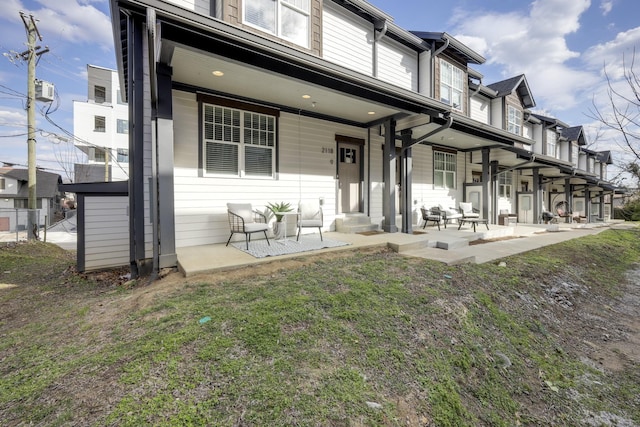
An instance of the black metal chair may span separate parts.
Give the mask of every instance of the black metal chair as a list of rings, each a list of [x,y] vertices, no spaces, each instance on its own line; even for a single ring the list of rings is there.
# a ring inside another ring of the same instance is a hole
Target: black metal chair
[[[422,218],[425,222],[422,228],[424,229],[427,225],[429,221],[433,222],[438,225],[438,230],[440,230],[440,223],[442,219],[439,209],[433,209],[427,210],[425,207],[421,207]]]

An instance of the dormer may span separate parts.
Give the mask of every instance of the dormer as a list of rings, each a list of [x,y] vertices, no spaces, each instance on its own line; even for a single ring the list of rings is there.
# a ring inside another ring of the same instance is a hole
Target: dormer
[[[607,169],[609,165],[613,163],[612,157],[610,151],[602,151],[597,153],[596,157],[595,166],[595,172],[599,179],[607,181],[608,179],[608,173]]]
[[[496,92],[496,97],[491,103],[491,124],[494,126],[519,136],[524,136],[524,130],[523,130],[525,111],[536,106],[525,76],[520,75],[515,77],[488,85],[487,87]]]
[[[541,135],[540,154],[559,159],[565,161],[569,161],[570,157],[570,145],[566,139],[561,137],[562,130],[569,127],[566,123],[554,118],[537,114],[533,114],[531,115],[540,121],[539,127]]]
[[[486,59],[447,33],[437,32],[411,31],[416,35],[431,46],[432,58],[431,64],[432,76],[432,92],[435,99],[451,106],[454,112],[469,116],[470,109],[468,104],[469,94],[468,64],[482,64]]]
[[[576,167],[581,170],[588,171],[588,167],[586,159],[586,152],[581,160],[580,147],[585,146],[587,143],[585,134],[582,126],[575,126],[573,127],[567,127],[562,129],[560,134],[562,141],[566,141],[568,145],[568,149],[567,149],[569,157],[566,159],[569,161]]]

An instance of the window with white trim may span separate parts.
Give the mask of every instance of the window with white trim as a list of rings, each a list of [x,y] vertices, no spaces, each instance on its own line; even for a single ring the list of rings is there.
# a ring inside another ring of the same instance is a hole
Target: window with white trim
[[[106,89],[104,86],[100,86],[96,85],[95,87],[94,85],[94,99],[95,103],[101,104],[106,102]]]
[[[508,107],[507,130],[509,132],[518,135],[522,135],[522,111],[521,111],[510,105]]]
[[[513,175],[512,171],[506,171],[502,172],[498,175],[498,183],[499,197],[504,198],[512,198],[513,179]]]
[[[5,182],[5,178],[0,178],[0,190],[4,190],[6,189],[5,186],[6,186]]]
[[[452,106],[455,110],[462,111],[462,104],[464,84],[464,72],[459,68],[441,59],[440,62],[440,101]]]
[[[128,124],[128,120],[121,119],[117,119],[117,133],[122,134],[128,134],[129,127]]]
[[[94,116],[94,132],[99,132],[103,133],[106,132],[106,118],[103,116]]]
[[[235,177],[254,177],[273,178],[275,168],[276,128],[276,117],[264,114],[208,104],[203,104],[203,166],[205,175],[211,175]]]
[[[128,149],[124,148],[117,148],[117,162],[122,163],[128,163],[129,159]]]
[[[256,27],[308,49],[310,36],[310,0],[243,0],[243,22]]]
[[[456,154],[433,150],[434,162],[434,188],[456,189]]]
[[[557,156],[557,145],[555,137],[547,139],[546,148],[547,151],[546,154],[551,157],[556,158]]]

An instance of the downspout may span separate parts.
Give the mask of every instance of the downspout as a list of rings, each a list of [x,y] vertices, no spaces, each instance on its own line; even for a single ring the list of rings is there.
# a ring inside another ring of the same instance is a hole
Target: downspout
[[[149,190],[151,193],[151,210],[150,214],[152,219],[153,255],[152,271],[149,279],[149,283],[157,278],[159,270],[160,243],[159,222],[160,215],[159,211],[158,188],[157,139],[156,135],[157,131],[157,112],[158,88],[155,57],[156,57],[156,44],[157,38],[156,29],[156,15],[154,9],[148,8],[146,12],[147,47],[150,87],[150,98],[152,109],[151,115],[152,149],[152,176]]]
[[[432,97],[436,98],[435,97],[435,80],[436,82],[435,73],[435,60],[438,55],[448,48],[450,43],[449,39],[445,39],[445,43],[440,48],[433,52],[431,59],[431,85],[432,83],[431,91]],[[433,42],[433,49],[435,48],[435,42]]]
[[[378,77],[378,43],[386,33],[388,28],[386,20],[376,20],[374,23],[374,33],[373,56],[373,77]]]

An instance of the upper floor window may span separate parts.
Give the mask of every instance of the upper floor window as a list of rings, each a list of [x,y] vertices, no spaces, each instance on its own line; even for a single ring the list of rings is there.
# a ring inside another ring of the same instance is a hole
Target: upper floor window
[[[94,131],[97,132],[105,132],[106,130],[106,120],[104,116],[94,116]]]
[[[5,190],[5,178],[0,178],[0,190]]]
[[[106,101],[106,89],[104,86],[100,86],[96,85],[95,87],[94,85],[94,99],[95,103],[105,103]]]
[[[508,108],[507,127],[507,131],[514,134],[518,135],[522,135],[522,112],[514,107],[509,105]]]
[[[95,162],[99,162],[102,163],[106,162],[106,153],[104,149],[101,149],[95,148],[94,153],[93,159]]]
[[[276,135],[276,120],[275,116],[208,104],[203,104],[203,165],[205,174],[233,176],[240,177],[273,177],[275,161]]]
[[[128,120],[118,119],[117,120],[117,133],[122,134],[128,134],[129,127],[128,126]]]
[[[512,171],[506,171],[498,174],[499,197],[504,198],[511,198],[512,196],[513,179],[513,175]]]
[[[443,60],[440,60],[440,101],[450,105],[457,110],[462,111],[463,86],[464,74],[462,70]]]
[[[122,148],[118,148],[117,151],[117,162],[122,163],[127,163],[129,160],[128,149]]]
[[[557,147],[555,138],[550,138],[547,140],[546,147],[546,154],[551,157],[556,158],[557,156]]]
[[[435,188],[456,189],[456,154],[438,151],[433,151],[434,159],[434,184]]]
[[[243,18],[244,22],[257,27],[263,30],[301,46],[305,47],[309,47],[310,15],[310,0],[244,0],[243,5]]]

